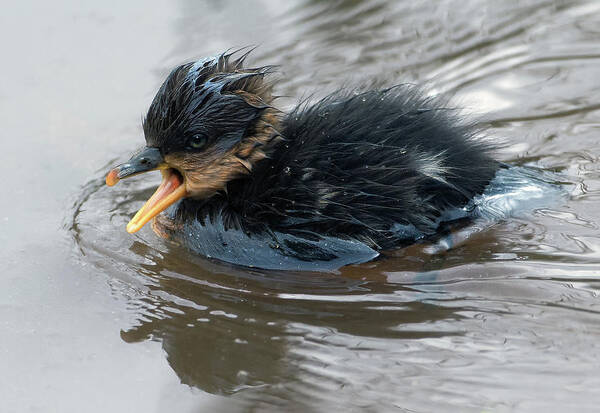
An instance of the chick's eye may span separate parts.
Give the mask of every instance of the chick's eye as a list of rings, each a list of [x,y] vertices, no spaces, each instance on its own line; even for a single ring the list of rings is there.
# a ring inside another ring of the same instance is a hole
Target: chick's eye
[[[207,141],[206,136],[205,136],[201,134],[196,134],[191,137],[189,141],[189,146],[195,149],[199,149],[205,146],[205,145]]]

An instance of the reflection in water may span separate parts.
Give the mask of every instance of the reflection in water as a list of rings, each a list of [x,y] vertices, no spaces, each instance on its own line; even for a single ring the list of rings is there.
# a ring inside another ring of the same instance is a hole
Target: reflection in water
[[[425,81],[433,92],[448,91],[462,104],[490,112],[484,120],[491,134],[507,141],[500,157],[508,162],[562,173],[570,196],[567,205],[552,206],[471,233],[449,250],[414,244],[370,263],[345,267],[333,274],[254,271],[203,259],[156,238],[148,228],[131,237],[121,229],[158,183],[155,176],[136,177],[106,192],[99,179],[87,185],[73,208],[70,228],[80,252],[75,259],[94,266],[113,285],[115,294],[127,297],[137,322],[123,326],[123,341],[160,340],[169,363],[184,384],[209,392],[242,399],[251,407],[282,407],[291,400],[307,411],[321,411],[343,406],[381,410],[402,409],[420,411],[541,411],[567,405],[575,411],[591,410],[600,399],[598,328],[600,276],[598,144],[600,94],[597,37],[600,9],[597,3],[540,1],[452,2],[315,1],[242,3],[181,1],[181,18],[173,23],[180,40],[157,73],[157,82],[174,63],[237,46],[263,44],[254,53],[257,64],[282,64],[278,94],[290,96],[281,100],[282,108],[313,92],[317,96],[340,87],[345,79],[357,85]]]
[[[411,331],[410,324],[434,323],[439,320],[460,318],[455,309],[441,307],[412,300],[423,294],[413,289],[380,285],[370,286],[365,282],[319,274],[309,275],[283,273],[249,274],[237,271],[219,274],[219,267],[209,265],[211,272],[199,266],[187,265],[187,272],[177,262],[179,255],[168,253],[155,265],[143,265],[143,274],[157,281],[140,300],[147,311],[136,326],[122,333],[124,341],[133,342],[151,338],[161,340],[169,362],[184,383],[215,393],[233,393],[248,386],[271,385],[299,379],[295,372],[307,359],[288,354],[296,344],[293,337],[302,337],[303,329],[316,330],[322,329],[356,336],[379,337],[387,339],[433,337],[461,332]],[[384,305],[387,311],[394,311],[395,317],[382,318],[377,299],[391,294],[399,297]],[[148,251],[138,243],[133,248],[141,257],[149,257]],[[199,274],[199,278],[175,274]],[[400,322],[404,329],[394,330]],[[158,274],[174,274],[170,277],[162,277]]]
[[[250,398],[291,398],[301,402],[302,394],[297,391],[305,386],[315,386],[316,393],[329,386],[355,385],[354,380],[326,370],[330,367],[329,357],[337,357],[342,352],[377,351],[368,344],[360,344],[360,337],[367,341],[391,342],[395,340],[447,336],[463,333],[450,329],[421,329],[426,324],[436,325],[445,320],[461,320],[460,308],[448,308],[421,301],[428,297],[432,299],[440,293],[425,293],[414,289],[320,274],[259,273],[251,274],[228,270],[228,274],[220,273],[219,267],[208,265],[209,272],[204,268],[187,263],[185,271],[178,262],[181,255],[166,253],[157,265],[143,265],[143,274],[156,282],[140,300],[145,310],[137,325],[122,333],[123,339],[129,342],[153,338],[161,341],[170,365],[184,383],[214,393],[232,393],[255,386],[262,386],[260,394],[243,394]],[[354,337],[346,342],[340,341],[331,349],[327,349],[329,338]],[[134,248],[141,257],[150,257],[149,251],[135,243]],[[199,274],[198,278],[178,274]],[[163,278],[158,274],[172,274]]]

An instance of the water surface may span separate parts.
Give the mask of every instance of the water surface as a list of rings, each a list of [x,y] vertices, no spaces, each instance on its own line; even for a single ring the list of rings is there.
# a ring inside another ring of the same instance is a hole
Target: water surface
[[[172,2],[105,3],[91,6],[68,2],[12,5],[0,16],[4,74],[0,83],[3,195],[0,205],[0,263],[5,282],[0,294],[0,322],[4,332],[0,354],[2,411],[120,412],[139,411],[339,411],[449,411],[480,412],[595,411],[600,401],[600,236],[600,48],[600,5],[596,2],[506,1],[502,2],[260,1],[182,1]],[[277,89],[283,110],[307,95],[316,98],[345,85],[384,86],[402,82],[425,84],[432,93],[445,93],[505,145],[498,155],[501,161],[560,174],[564,197],[558,201],[475,232],[448,252],[421,244],[396,251],[386,258],[322,274],[251,270],[201,258],[155,237],[149,227],[129,236],[124,226],[160,181],[152,175],[126,180],[110,190],[102,185],[103,173],[144,143],[139,120],[164,77],[175,64],[247,44],[260,45],[250,59],[256,64],[280,64]]]

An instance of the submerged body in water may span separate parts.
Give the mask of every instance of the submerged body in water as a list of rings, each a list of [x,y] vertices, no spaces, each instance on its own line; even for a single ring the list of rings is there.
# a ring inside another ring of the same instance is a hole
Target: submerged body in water
[[[492,158],[493,145],[479,136],[475,127],[462,121],[446,102],[426,97],[415,87],[402,85],[387,89],[357,93],[336,93],[311,106],[303,104],[285,116],[272,105],[271,85],[265,78],[269,73],[270,67],[248,68],[243,67],[245,55],[234,61],[231,55],[225,54],[176,67],[164,82],[153,101],[144,122],[146,147],[127,162],[111,170],[105,181],[112,186],[120,179],[151,170],[161,170],[164,179],[158,189],[127,226],[128,232],[135,232],[151,220],[155,232],[206,256],[241,265],[285,269],[329,269],[372,259],[382,251],[441,236],[455,223],[485,215],[481,210],[485,197],[494,196],[494,180],[511,169]]]

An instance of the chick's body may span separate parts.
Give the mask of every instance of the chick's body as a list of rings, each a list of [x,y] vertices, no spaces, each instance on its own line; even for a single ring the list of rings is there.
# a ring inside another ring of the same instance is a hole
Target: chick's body
[[[188,194],[158,218],[153,227],[159,234],[182,240],[193,247],[198,238],[190,235],[186,223],[194,222],[194,231],[201,231],[218,221],[223,231],[239,231],[249,238],[264,239],[264,248],[273,248],[273,234],[286,234],[311,241],[309,249],[319,248],[319,239],[334,238],[361,243],[374,250],[388,249],[434,235],[444,221],[453,219],[451,212],[465,207],[474,196],[482,193],[501,165],[490,156],[493,146],[478,137],[478,129],[464,122],[443,100],[426,97],[417,87],[402,85],[384,90],[361,92],[338,92],[312,105],[301,104],[286,116],[273,108],[270,87],[263,79],[269,69],[243,69],[243,57],[230,64],[228,56],[222,55],[215,59],[181,66],[173,71],[155,98],[144,124],[148,146],[159,149],[168,167],[180,174]],[[307,251],[305,258],[310,260],[315,251]]]
[[[226,228],[236,228],[251,232],[274,230],[285,232],[321,234],[357,239],[376,249],[388,248],[412,241],[406,233],[394,230],[397,224],[416,228],[419,234],[435,234],[443,214],[450,210],[464,207],[473,196],[482,192],[497,171],[499,165],[489,155],[490,146],[472,136],[475,130],[456,121],[452,111],[422,97],[415,88],[401,86],[384,91],[374,91],[352,95],[333,95],[312,106],[299,106],[281,122],[282,138],[254,168],[251,173],[229,183],[226,190],[204,203],[189,199],[184,202],[179,219],[213,219],[220,213]]]

